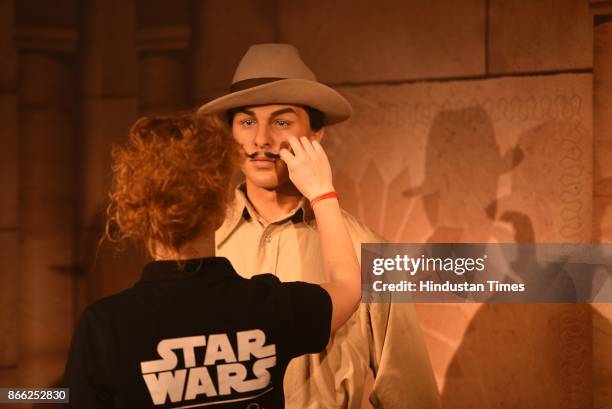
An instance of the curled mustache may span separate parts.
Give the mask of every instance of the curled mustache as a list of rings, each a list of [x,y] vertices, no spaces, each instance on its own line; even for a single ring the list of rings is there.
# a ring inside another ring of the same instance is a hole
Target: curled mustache
[[[264,157],[276,160],[280,159],[280,155],[276,154],[272,152],[266,151],[260,152],[262,151],[256,151],[250,154],[245,151],[245,155],[250,159],[254,159],[258,156],[264,156]]]
[[[268,151],[263,151],[257,150],[251,153],[246,152],[246,150],[242,146],[242,150],[246,156],[250,159],[254,159],[258,156],[263,156],[267,158],[276,160],[280,159],[280,155],[279,154]],[[282,142],[280,145],[280,150],[284,149],[288,149],[291,152],[293,152],[289,143],[287,142]]]

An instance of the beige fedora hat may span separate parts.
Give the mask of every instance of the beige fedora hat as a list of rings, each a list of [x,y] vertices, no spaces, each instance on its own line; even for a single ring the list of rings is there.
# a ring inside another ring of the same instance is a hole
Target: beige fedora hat
[[[250,47],[239,64],[234,75],[230,89],[230,93],[209,102],[199,108],[198,113],[205,114],[226,112],[231,109],[240,107],[273,104],[289,104],[309,106],[323,112],[325,119],[325,125],[331,125],[348,119],[352,113],[351,105],[343,96],[331,88],[317,81],[313,73],[300,58],[298,50],[294,46],[287,44],[258,44]]]

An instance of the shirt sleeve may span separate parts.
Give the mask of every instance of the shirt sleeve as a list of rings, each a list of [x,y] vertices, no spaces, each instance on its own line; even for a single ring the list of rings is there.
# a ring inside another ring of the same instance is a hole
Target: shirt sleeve
[[[88,308],[84,312],[78,323],[74,333],[63,379],[64,386],[69,388],[69,407],[76,408],[89,408],[93,409],[113,407],[111,391],[107,381],[110,375],[109,360],[110,356],[106,354],[105,337],[108,338],[108,333],[105,333],[92,311]]]
[[[304,354],[321,352],[327,345],[330,340],[332,308],[332,301],[327,291],[318,285],[301,282],[290,282],[281,284],[285,302],[289,304],[286,310],[290,312],[286,320],[286,335],[291,356],[296,357]]]
[[[387,302],[361,305],[359,316],[368,333],[370,352],[370,363],[375,379],[369,400],[378,408],[412,407],[426,409],[439,409],[441,404],[427,349],[422,337],[416,312],[413,304],[394,302],[390,296]],[[382,243],[387,242],[360,223],[351,217],[346,219],[359,260],[361,243]]]

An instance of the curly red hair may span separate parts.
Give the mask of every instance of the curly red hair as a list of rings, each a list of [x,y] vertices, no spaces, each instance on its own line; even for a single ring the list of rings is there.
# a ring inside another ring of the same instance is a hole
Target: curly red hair
[[[107,211],[106,237],[114,241],[129,239],[143,240],[152,256],[157,246],[175,251],[206,229],[216,229],[223,220],[229,199],[230,183],[237,164],[237,145],[224,121],[215,116],[197,116],[193,114],[181,114],[174,116],[154,116],[139,118],[131,128],[127,142],[122,146],[112,148],[113,178],[110,194],[110,202]]]

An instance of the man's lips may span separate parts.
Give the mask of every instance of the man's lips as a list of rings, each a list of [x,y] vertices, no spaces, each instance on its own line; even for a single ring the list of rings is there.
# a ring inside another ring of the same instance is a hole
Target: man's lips
[[[276,168],[276,161],[275,159],[267,158],[256,158],[254,159],[250,159],[249,161],[251,165],[254,169],[265,170],[271,170]]]

